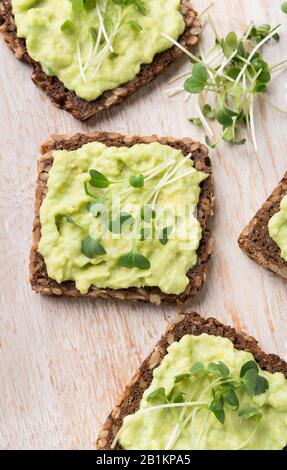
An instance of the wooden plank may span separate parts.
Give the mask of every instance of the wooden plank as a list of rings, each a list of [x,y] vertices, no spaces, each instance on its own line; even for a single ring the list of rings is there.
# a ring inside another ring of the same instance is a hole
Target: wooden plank
[[[135,133],[187,136],[203,139],[203,133],[189,124],[187,118],[195,114],[191,103],[186,103],[180,94],[169,101],[163,94],[171,77],[188,69],[189,65],[184,59],[161,78],[118,108],[94,118],[88,125],[80,124],[67,114],[53,107],[45,96],[29,81],[30,69],[16,60],[1,40],[0,99],[1,133],[0,168],[2,183],[0,188],[1,238],[0,264],[1,268],[0,308],[0,448],[35,449],[43,448],[68,449],[94,449],[97,432],[116,398],[130,378],[133,372],[164,330],[169,319],[175,316],[176,310],[166,307],[134,306],[114,303],[51,299],[43,298],[32,293],[29,286],[27,269],[33,213],[34,184],[39,145],[50,133],[84,131],[96,129]],[[214,228],[216,243],[211,272],[206,286],[191,307],[204,315],[212,315],[225,322],[248,331],[259,339],[264,349],[287,356],[286,284],[251,261],[238,249],[237,240],[239,233],[271,191],[286,170],[287,164],[286,152],[287,142],[285,119],[263,102],[258,106],[256,123],[260,151],[256,155],[250,144],[234,149],[224,145],[212,154],[216,185],[216,213]],[[222,34],[232,29],[238,30],[238,19],[247,23],[252,19],[257,23],[286,23],[287,19],[280,11],[281,0],[229,0],[218,0],[214,9],[214,19]],[[270,44],[267,49],[271,61],[284,58],[285,30],[280,46]],[[285,76],[274,85],[274,101],[282,104]],[[200,12],[210,2],[194,0],[194,4]],[[202,45],[211,39],[211,32],[206,29]]]

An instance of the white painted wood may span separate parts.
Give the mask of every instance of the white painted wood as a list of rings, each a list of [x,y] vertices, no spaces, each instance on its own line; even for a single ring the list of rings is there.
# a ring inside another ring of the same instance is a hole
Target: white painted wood
[[[116,398],[130,378],[133,372],[164,331],[168,320],[176,315],[175,309],[164,307],[137,306],[104,302],[44,298],[32,293],[28,281],[28,262],[33,214],[34,186],[39,145],[49,134],[100,129],[128,133],[172,135],[179,137],[188,136],[203,139],[202,132],[188,123],[187,118],[194,114],[191,104],[184,103],[182,95],[168,100],[161,94],[168,86],[169,79],[190,66],[184,59],[159,80],[131,98],[120,107],[95,118],[87,125],[80,124],[65,112],[54,108],[46,96],[33,85],[29,78],[31,69],[18,62],[1,40],[0,45],[0,105],[1,127],[0,169],[1,175],[0,198],[1,227],[0,276],[0,447],[6,449],[83,449],[94,448],[98,431]],[[246,257],[237,246],[238,235],[284,174],[287,166],[287,144],[286,119],[261,102],[255,115],[260,150],[256,156],[250,144],[236,149],[223,145],[212,156],[216,185],[216,216],[214,222],[215,252],[208,281],[203,291],[191,305],[203,315],[212,315],[257,337],[266,350],[287,356],[286,284],[273,274],[267,272]],[[214,9],[214,18],[222,34],[239,25],[230,18],[217,16],[220,12],[247,23],[253,18],[256,22],[285,23],[285,29],[280,46],[270,44],[267,48],[271,61],[286,57],[286,18],[280,10],[281,0],[218,0]],[[286,75],[274,85],[274,100],[287,108],[287,90],[284,86]],[[210,2],[194,0],[194,4],[200,12]],[[206,29],[203,43],[212,37]]]

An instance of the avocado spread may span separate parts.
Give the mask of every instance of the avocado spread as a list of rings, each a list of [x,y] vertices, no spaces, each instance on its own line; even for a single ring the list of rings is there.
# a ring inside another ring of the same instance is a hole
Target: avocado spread
[[[88,101],[94,100],[107,90],[111,90],[135,77],[139,72],[142,64],[150,64],[156,54],[164,51],[171,47],[171,43],[160,34],[164,33],[177,40],[184,30],[185,24],[179,9],[180,0],[140,0],[123,2],[115,0],[88,0],[84,1],[62,0],[12,0],[12,4],[18,36],[25,39],[29,55],[42,66],[43,70],[50,76],[56,76],[70,91],[75,91],[76,95]]]
[[[236,350],[229,339],[203,334],[199,336],[186,335],[178,342],[173,343],[169,348],[159,367],[154,370],[152,383],[143,396],[138,412],[125,418],[121,429],[116,439],[125,450],[162,450],[166,449],[183,450],[282,450],[287,444],[287,381],[282,373],[271,374],[261,370],[250,353]],[[168,403],[175,404],[175,408],[169,407]],[[188,405],[184,408],[184,402]]]
[[[94,141],[75,151],[53,151],[54,160],[47,183],[48,191],[40,210],[41,232],[39,251],[44,258],[49,276],[58,282],[75,281],[77,289],[83,294],[87,293],[90,287],[120,289],[132,287],[157,286],[165,293],[178,295],[184,291],[189,282],[186,272],[198,262],[196,252],[202,236],[202,229],[194,213],[200,197],[200,183],[209,176],[195,169],[189,155],[184,157],[181,151],[156,143],[136,145],[132,147],[109,147]]]
[[[280,207],[280,211],[274,214],[270,220],[268,225],[270,237],[271,237],[281,250],[281,256],[287,263],[287,195],[282,199]]]

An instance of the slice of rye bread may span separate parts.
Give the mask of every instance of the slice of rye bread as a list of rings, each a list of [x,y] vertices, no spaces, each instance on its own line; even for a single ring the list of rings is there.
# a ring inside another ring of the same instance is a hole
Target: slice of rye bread
[[[82,296],[76,288],[74,282],[70,281],[59,284],[48,276],[44,260],[38,251],[38,245],[41,235],[41,226],[39,216],[40,207],[47,191],[47,184],[48,174],[53,162],[52,150],[74,150],[89,142],[97,141],[109,146],[122,146],[131,147],[135,144],[157,142],[181,150],[185,156],[191,153],[195,168],[210,174],[210,177],[201,184],[201,193],[197,211],[197,216],[202,228],[203,234],[197,253],[198,257],[196,266],[188,271],[189,284],[182,295],[165,295],[158,287],[133,288],[116,290],[91,287],[89,291],[85,296],[95,298],[111,299],[137,302],[142,301],[158,305],[162,303],[183,303],[198,293],[205,281],[208,269],[208,263],[213,249],[213,240],[209,226],[210,219],[213,214],[213,180],[211,172],[211,165],[206,146],[189,139],[159,138],[155,136],[148,137],[130,136],[124,136],[117,133],[96,132],[91,134],[78,134],[74,136],[52,136],[41,148],[42,156],[38,163],[38,179],[36,188],[35,217],[33,228],[33,238],[30,259],[30,278],[33,290],[43,294],[62,296]]]
[[[43,70],[40,64],[34,61],[28,54],[24,40],[17,37],[17,31],[15,22],[12,13],[11,0],[0,0],[0,31],[17,58],[24,61],[33,67],[32,79],[37,86],[46,92],[56,106],[64,109],[69,112],[76,118],[82,121],[87,120],[100,111],[107,109],[124,101],[127,97],[153,80],[161,73],[172,63],[184,54],[178,47],[174,46],[167,50],[156,55],[152,63],[142,65],[139,74],[132,80],[110,91],[106,91],[98,98],[90,102],[78,97],[73,91],[69,91],[57,77],[49,77]],[[189,48],[197,44],[199,35],[202,29],[200,20],[191,5],[189,0],[181,0],[180,9],[185,21],[186,25],[185,31],[179,39],[179,43],[184,47]]]
[[[232,341],[236,349],[252,353],[256,361],[262,369],[272,373],[279,372],[283,373],[287,379],[287,363],[274,354],[267,354],[261,350],[256,340],[244,333],[238,333],[234,328],[224,325],[215,319],[211,318],[205,319],[196,313],[188,313],[183,315],[178,316],[173,323],[169,324],[167,330],[149,356],[144,361],[133,377],[130,383],[118,400],[114,408],[108,417],[101,431],[97,440],[97,448],[100,450],[110,450],[113,442],[122,425],[124,417],[134,413],[139,410],[140,404],[144,391],[150,386],[153,376],[153,370],[158,367],[167,352],[167,348],[174,342],[178,341],[184,336],[188,334],[198,336],[204,333],[227,338]],[[117,443],[116,450],[120,450],[120,445]]]
[[[280,210],[280,204],[284,196],[287,195],[287,171],[282,180],[258,212],[239,237],[239,245],[247,254],[250,257],[259,264],[270,270],[287,280],[287,263],[281,256],[280,250],[278,246],[271,238],[269,234],[268,225],[269,221],[274,214]]]

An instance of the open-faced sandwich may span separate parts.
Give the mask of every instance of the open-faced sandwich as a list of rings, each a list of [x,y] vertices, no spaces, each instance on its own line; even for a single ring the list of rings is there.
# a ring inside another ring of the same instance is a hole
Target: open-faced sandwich
[[[287,172],[284,177],[267,200],[262,207],[241,234],[239,240],[240,247],[253,259],[259,264],[270,270],[287,280]]]
[[[182,54],[181,50],[171,42],[177,39],[183,47],[189,47],[197,43],[201,28],[199,19],[188,0],[25,0],[0,0],[0,31],[17,56],[34,67],[32,78],[36,85],[45,91],[57,106],[65,109],[81,120],[86,120],[96,113],[121,102],[132,93],[151,81]]]
[[[97,442],[98,449],[159,450],[283,450],[287,443],[287,364],[277,356],[264,353],[259,347],[255,339],[245,334],[237,333],[233,328],[225,326],[212,318],[204,319],[195,313],[179,316],[169,328],[148,358],[142,364],[105,423]]]
[[[86,296],[150,302],[154,304],[183,302],[195,295],[204,283],[212,250],[212,240],[209,223],[213,208],[213,190],[210,161],[206,147],[190,139],[126,136],[114,133],[99,132],[90,135],[60,136],[52,138],[42,146],[42,156],[39,162],[39,172],[36,193],[36,212],[30,268],[32,288],[38,292],[51,295]]]

